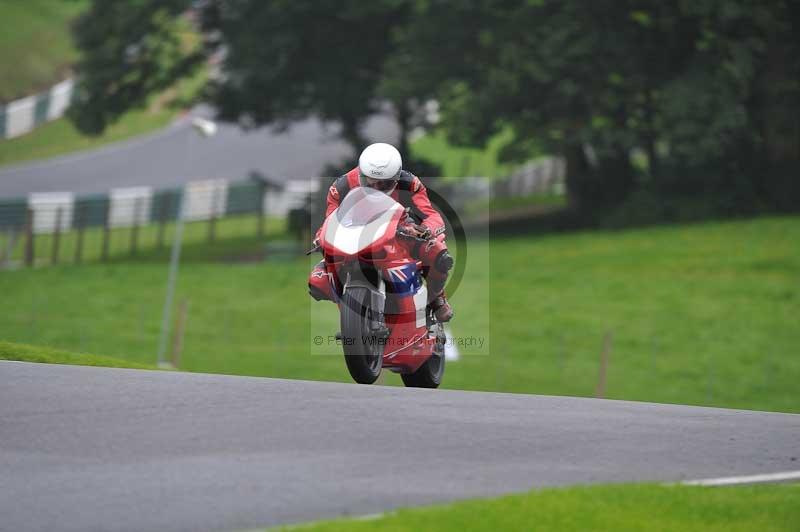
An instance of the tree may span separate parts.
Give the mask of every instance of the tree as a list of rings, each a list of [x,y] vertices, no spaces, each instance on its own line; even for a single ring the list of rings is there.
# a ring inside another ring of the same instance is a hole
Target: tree
[[[92,134],[99,134],[112,122],[129,109],[142,106],[150,94],[165,88],[197,66],[203,55],[185,43],[186,25],[178,16],[188,8],[190,0],[94,0],[86,13],[77,20],[73,34],[82,57],[77,65],[79,76],[75,102],[70,110],[70,116],[80,130]]]
[[[363,146],[362,126],[367,117],[376,111],[379,103],[375,95],[382,80],[384,62],[392,49],[391,34],[393,29],[405,23],[406,2],[386,0],[365,3],[358,0],[320,0],[315,2],[239,0],[209,2],[205,12],[206,30],[215,33],[224,52],[222,75],[212,88],[212,96],[222,118],[252,123],[285,125],[294,120],[312,116],[341,123],[341,136],[355,148]]]

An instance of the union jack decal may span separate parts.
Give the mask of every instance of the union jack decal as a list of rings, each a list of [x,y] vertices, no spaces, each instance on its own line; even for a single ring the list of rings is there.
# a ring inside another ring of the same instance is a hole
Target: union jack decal
[[[402,271],[408,266],[400,266],[392,268],[388,268],[387,270],[392,278],[401,281],[407,281],[408,279],[406,272]]]

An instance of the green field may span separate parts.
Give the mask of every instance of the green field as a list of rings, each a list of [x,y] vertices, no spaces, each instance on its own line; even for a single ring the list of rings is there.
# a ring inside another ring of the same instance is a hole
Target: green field
[[[435,530],[440,531],[576,531],[679,531],[683,532],[796,531],[800,521],[800,485],[781,485],[716,488],[640,485],[602,486],[538,490],[525,494],[485,500],[474,500],[424,508],[404,509],[371,519],[346,519],[285,528],[281,530],[301,530],[310,532]]]
[[[70,33],[70,21],[83,11],[88,3],[84,0],[67,1],[43,0],[11,0],[0,2],[0,19],[3,29],[0,33],[0,102],[7,102],[47,88],[65,77],[69,72],[70,66],[77,58],[77,52],[73,45]]]
[[[800,218],[784,217],[611,232],[592,232],[536,237],[495,237],[470,241],[468,263],[488,266],[468,269],[460,289],[451,296],[457,313],[451,327],[455,337],[483,337],[489,346],[463,348],[461,360],[449,364],[444,385],[453,388],[586,396],[595,395],[601,352],[608,346],[606,397],[610,398],[800,412],[797,384],[800,374],[800,330],[797,326],[800,304]],[[181,370],[346,381],[350,380],[340,355],[313,355],[312,336],[332,334],[336,328],[336,309],[328,303],[312,303],[306,293],[306,276],[314,259],[278,257],[265,263],[249,261],[264,249],[247,221],[247,236],[218,254],[201,244],[206,224],[197,224],[197,243],[189,246],[180,274],[176,303],[186,299],[189,308]],[[151,365],[155,360],[167,272],[164,253],[125,260],[125,240],[114,263],[0,272],[0,291],[8,305],[0,320],[0,339],[123,358]],[[324,325],[311,330],[310,319],[322,311]],[[388,375],[386,384],[399,384],[398,376]]]

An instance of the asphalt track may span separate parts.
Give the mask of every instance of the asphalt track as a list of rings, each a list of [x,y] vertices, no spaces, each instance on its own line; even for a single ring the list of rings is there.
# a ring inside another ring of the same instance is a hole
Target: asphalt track
[[[800,466],[800,415],[574,398],[398,388],[197,374],[0,362],[0,531],[233,530],[349,515],[370,514],[397,507],[500,494],[542,486],[624,481],[664,481],[786,471]]]
[[[191,118],[195,116],[212,116],[211,109],[201,106],[163,130],[99,148],[36,162],[0,168],[0,198],[21,197],[33,192],[106,193],[112,188],[135,186],[169,187],[196,180],[218,178],[233,180],[245,179],[254,170],[275,182],[320,176],[327,165],[349,164],[347,158],[353,158],[351,149],[336,136],[337,126],[310,119],[294,123],[285,131],[279,132],[267,127],[246,131],[234,124],[221,123],[217,135],[203,139],[192,130]],[[399,131],[394,120],[384,113],[367,120],[364,132],[366,138],[375,141],[395,142]]]

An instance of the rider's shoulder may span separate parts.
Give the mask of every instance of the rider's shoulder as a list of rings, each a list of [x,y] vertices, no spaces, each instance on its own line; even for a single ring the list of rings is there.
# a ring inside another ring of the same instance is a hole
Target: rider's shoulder
[[[354,185],[350,175],[351,171],[342,175],[335,179],[329,189],[330,194],[336,199],[340,199],[344,197]]]
[[[398,189],[403,190],[409,191],[413,193],[419,192],[424,186],[419,178],[412,173],[403,169],[398,180]]]

